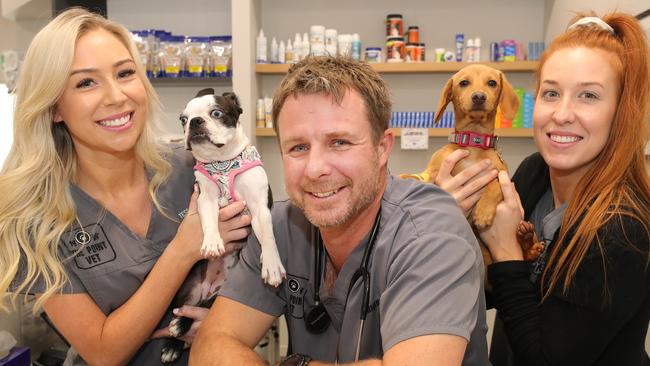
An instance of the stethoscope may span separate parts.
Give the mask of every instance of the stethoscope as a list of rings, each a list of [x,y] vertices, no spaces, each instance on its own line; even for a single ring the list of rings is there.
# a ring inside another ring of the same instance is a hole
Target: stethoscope
[[[369,306],[370,288],[370,274],[368,270],[368,263],[375,243],[381,217],[381,207],[374,222],[368,242],[364,249],[360,267],[355,271],[350,281],[349,287],[347,291],[343,311],[343,317],[345,315],[350,293],[357,282],[361,278],[364,293],[363,294],[359,320],[360,318],[360,325],[357,333],[355,351],[355,363],[359,360],[361,340],[363,333],[364,325]],[[315,280],[314,291],[314,306],[309,310],[304,319],[306,328],[311,334],[319,334],[324,332],[332,322],[324,306],[321,302],[319,293],[324,255],[324,249],[321,236],[319,230],[312,230],[312,241],[317,243],[314,260],[314,276]],[[337,341],[336,358],[336,364],[338,364],[340,335]]]

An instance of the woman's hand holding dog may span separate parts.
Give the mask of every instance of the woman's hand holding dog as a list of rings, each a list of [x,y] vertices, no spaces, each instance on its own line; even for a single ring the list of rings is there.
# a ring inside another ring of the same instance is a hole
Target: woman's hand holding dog
[[[453,196],[463,212],[467,216],[476,203],[479,199],[486,185],[497,177],[497,171],[492,168],[492,164],[488,159],[474,164],[463,170],[454,176],[451,173],[458,162],[469,155],[469,150],[457,149],[445,158],[435,179],[434,183]]]
[[[167,248],[167,250],[175,250],[178,258],[187,260],[192,265],[202,258],[200,251],[203,239],[203,232],[199,215],[197,209],[198,189],[195,183],[195,188],[190,200],[187,213],[178,228],[175,236]]]
[[[250,215],[240,215],[247,205],[244,201],[236,201],[220,209],[219,214],[219,232],[223,240],[226,245],[231,242],[239,241],[247,238],[250,233],[251,217]]]
[[[482,240],[489,250],[495,262],[499,262],[511,260],[523,260],[523,255],[522,250],[516,235],[518,225],[522,221],[524,213],[518,194],[506,171],[502,171],[498,173],[501,190],[505,199],[497,205],[495,218],[491,226],[485,230],[479,233]]]

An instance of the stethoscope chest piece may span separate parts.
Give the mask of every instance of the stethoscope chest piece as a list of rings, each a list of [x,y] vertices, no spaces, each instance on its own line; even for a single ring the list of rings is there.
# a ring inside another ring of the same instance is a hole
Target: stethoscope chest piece
[[[325,306],[319,302],[313,307],[309,310],[305,316],[305,325],[308,331],[313,334],[320,334],[326,331],[330,323],[331,323],[329,315],[326,310]]]

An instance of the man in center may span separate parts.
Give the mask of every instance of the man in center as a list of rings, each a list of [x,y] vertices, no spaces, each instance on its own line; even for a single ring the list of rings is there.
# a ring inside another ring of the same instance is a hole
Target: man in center
[[[391,108],[389,92],[383,80],[369,65],[342,58],[318,57],[304,60],[292,67],[274,96],[273,114],[283,162],[288,201],[275,202],[273,209],[274,232],[287,277],[278,289],[268,286],[260,280],[260,248],[252,235],[202,326],[192,348],[190,363],[196,365],[265,365],[253,349],[279,315],[286,315],[292,353],[280,365],[318,365],[340,363],[366,365],[396,364],[425,365],[487,365],[485,306],[480,249],[470,227],[453,198],[436,186],[392,177],[386,165],[395,139],[389,127]]]

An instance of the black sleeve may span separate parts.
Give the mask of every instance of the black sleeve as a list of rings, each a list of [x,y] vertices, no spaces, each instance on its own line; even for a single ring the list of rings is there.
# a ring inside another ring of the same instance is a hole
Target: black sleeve
[[[536,152],[523,160],[515,172],[512,176],[512,180],[519,195],[525,212],[524,219],[529,221],[532,212],[540,199],[550,186],[549,175],[549,170],[540,153]]]
[[[502,320],[507,337],[518,364],[531,366],[540,365],[590,365],[596,362],[622,329],[628,331],[630,326],[635,327],[634,322],[638,323],[638,332],[644,335],[648,322],[647,300],[650,289],[650,280],[648,274],[648,235],[637,221],[632,225],[628,224],[609,233],[605,228],[601,232],[606,253],[603,258],[595,242],[577,271],[567,295],[563,295],[561,288],[540,305],[539,288],[530,282],[528,264],[523,261],[511,261],[496,263],[487,268],[493,291],[492,298]],[[634,247],[623,239],[627,236]],[[639,321],[639,313],[645,320]]]

